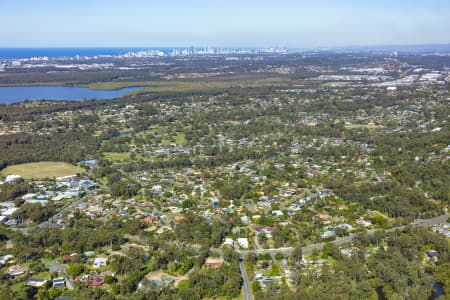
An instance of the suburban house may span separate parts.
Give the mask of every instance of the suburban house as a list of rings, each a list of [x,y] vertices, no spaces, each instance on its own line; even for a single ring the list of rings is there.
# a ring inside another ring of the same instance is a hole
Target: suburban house
[[[106,266],[107,260],[107,258],[104,258],[98,257],[94,259],[93,267],[96,268],[103,267],[101,266]]]
[[[25,274],[27,271],[28,270],[19,265],[17,265],[10,267],[8,270],[8,274],[13,277],[21,276]]]
[[[66,287],[66,283],[65,279],[61,277],[62,278],[54,278],[53,281],[53,287],[58,288],[64,288]]]
[[[247,238],[238,238],[237,241],[239,246],[244,249],[248,249],[249,247],[249,243]]]
[[[44,279],[30,278],[26,280],[25,284],[34,287],[41,287],[49,280]]]

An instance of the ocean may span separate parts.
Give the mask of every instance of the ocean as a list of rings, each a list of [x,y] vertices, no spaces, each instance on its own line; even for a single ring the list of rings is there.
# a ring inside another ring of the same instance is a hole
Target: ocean
[[[185,49],[183,48],[169,48],[165,47],[157,48],[132,47],[130,48],[0,48],[0,59],[16,59],[34,57],[73,57],[77,55],[82,56],[116,55],[124,54],[130,51],[134,52],[138,51],[151,50],[159,50],[165,52],[170,52],[174,49]]]
[[[68,48],[0,48],[0,59],[17,59],[35,57],[43,57],[45,56],[50,58],[59,57],[87,56],[116,55],[125,54],[129,52],[133,52],[153,50],[161,51],[167,54],[172,52],[174,50],[179,50],[192,49],[192,47],[121,47],[113,48],[115,47],[91,48],[79,48],[81,47],[72,48],[66,47]],[[230,51],[241,50],[249,50],[256,51],[261,49],[255,48],[239,48],[241,47],[234,48],[227,47],[218,49]],[[196,50],[204,50],[206,47],[195,47]]]

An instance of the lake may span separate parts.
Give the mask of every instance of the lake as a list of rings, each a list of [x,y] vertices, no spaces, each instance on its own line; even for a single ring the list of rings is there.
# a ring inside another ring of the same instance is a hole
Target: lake
[[[75,87],[49,86],[22,86],[18,87],[0,87],[0,104],[6,104],[20,102],[27,100],[57,100],[80,101],[87,99],[92,99],[103,100],[116,98],[124,95],[130,92],[141,89],[141,87],[132,87],[115,90],[96,90],[87,88]]]

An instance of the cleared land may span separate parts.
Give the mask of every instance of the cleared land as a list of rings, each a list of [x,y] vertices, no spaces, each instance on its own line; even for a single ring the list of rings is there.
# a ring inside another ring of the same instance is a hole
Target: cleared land
[[[385,127],[381,125],[369,124],[348,124],[350,125],[345,125],[345,128],[348,129],[367,129],[371,130],[372,129],[377,129]]]
[[[142,89],[125,94],[129,96],[148,93],[160,93],[175,92],[179,93],[188,92],[200,92],[220,90],[238,87],[241,88],[254,88],[269,87],[286,88],[292,86],[292,84],[299,83],[294,81],[287,76],[278,74],[272,74],[262,73],[260,74],[239,74],[215,76],[207,78],[195,79],[152,80],[146,81],[102,81],[94,80],[90,83],[80,83],[78,78],[65,81],[59,79],[51,80],[47,82],[15,83],[9,83],[1,82],[0,86],[77,86],[100,90],[115,90],[130,87],[142,87]],[[85,73],[79,73],[81,77]]]
[[[49,178],[67,176],[71,175],[75,175],[78,173],[82,173],[85,171],[83,168],[71,165],[72,164],[61,162],[38,162],[36,163],[29,163],[17,165],[10,166],[5,169],[1,171],[1,175],[5,176],[13,174],[19,175],[26,179],[32,179]]]
[[[335,81],[337,82],[326,82],[321,85],[326,86],[332,87],[335,86],[343,86],[351,84],[351,82],[339,81]]]
[[[145,278],[146,279],[152,281],[154,281],[155,280],[164,282],[165,280],[169,279],[173,280],[173,283],[176,288],[181,281],[189,279],[187,275],[179,276],[173,276],[162,271],[163,270],[159,270],[157,271],[151,272],[146,275]]]
[[[92,89],[107,90],[113,90],[128,87],[144,87],[142,89],[128,93],[131,94],[139,94],[147,92],[187,92],[204,91],[237,87],[245,88],[246,87],[287,87],[291,81],[288,78],[282,77],[256,78],[251,76],[230,76],[228,77],[224,77],[210,78],[202,80],[176,80],[154,81],[128,82],[124,81],[120,82],[98,82],[85,85],[84,86]]]
[[[125,152],[121,153],[117,152],[104,152],[103,154],[104,158],[110,161],[119,161],[130,160],[130,152]]]

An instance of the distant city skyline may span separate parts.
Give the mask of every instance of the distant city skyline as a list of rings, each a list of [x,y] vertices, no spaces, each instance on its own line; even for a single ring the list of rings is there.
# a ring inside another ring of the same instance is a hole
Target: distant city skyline
[[[29,0],[16,1],[10,0],[1,0],[0,5],[1,16],[0,21],[0,47],[184,47],[188,45],[222,47],[271,47],[304,48],[383,45],[450,44],[450,2],[445,0],[411,1],[401,0],[393,1],[383,0],[377,1],[361,0],[357,1],[325,0],[309,1],[295,0],[260,0],[236,1],[198,0],[188,1],[174,0],[169,2],[136,0],[123,1],[109,0],[90,0],[68,1],[42,0],[38,2]]]

